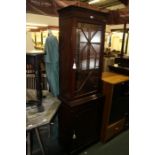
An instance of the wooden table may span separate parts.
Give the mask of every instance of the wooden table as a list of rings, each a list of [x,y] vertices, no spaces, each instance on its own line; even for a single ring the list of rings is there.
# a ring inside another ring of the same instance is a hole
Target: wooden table
[[[129,79],[129,77],[121,74],[110,72],[103,72],[102,75],[102,80],[105,82],[112,84],[116,84],[130,80]]]
[[[41,126],[50,124],[51,121],[54,117],[56,113],[57,112],[60,105],[60,101],[55,97],[54,97],[49,93],[42,101],[42,105],[44,109],[44,111],[42,112],[38,112],[38,109],[36,105],[34,106],[28,106],[26,109],[26,122],[27,140],[28,147],[27,150],[27,154],[30,155],[31,155],[31,130],[33,130],[34,129],[37,136],[38,141],[43,155],[45,155],[44,147],[43,146],[40,135],[39,134],[39,130],[38,130]]]

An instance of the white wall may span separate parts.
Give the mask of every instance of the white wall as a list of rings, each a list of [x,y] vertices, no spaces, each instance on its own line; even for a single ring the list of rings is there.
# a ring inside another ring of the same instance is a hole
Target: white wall
[[[42,24],[46,24],[52,26],[59,26],[59,22],[58,17],[54,17],[50,16],[40,15],[28,13],[26,13],[26,23],[33,23]]]

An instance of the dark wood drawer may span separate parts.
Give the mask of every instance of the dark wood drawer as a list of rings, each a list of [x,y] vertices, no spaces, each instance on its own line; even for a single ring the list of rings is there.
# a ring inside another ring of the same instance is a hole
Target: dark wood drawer
[[[106,131],[106,135],[105,139],[107,140],[118,134],[118,133],[122,131],[123,127],[124,127],[125,119],[124,118],[119,121],[108,126],[107,130]]]

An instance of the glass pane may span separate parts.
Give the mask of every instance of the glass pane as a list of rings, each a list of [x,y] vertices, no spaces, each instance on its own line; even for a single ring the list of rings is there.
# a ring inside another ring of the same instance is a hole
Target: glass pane
[[[83,32],[85,33],[81,32],[80,33],[80,42],[87,42],[86,36],[88,39],[88,32]]]
[[[95,33],[94,31],[95,34],[92,39],[91,42],[92,43],[100,43],[101,41],[101,32],[99,31]]]
[[[75,61],[77,66],[76,71],[76,93],[80,95],[80,94],[87,93],[97,90],[98,86],[99,78],[99,60],[100,56],[101,40],[101,27],[97,25],[92,24],[78,23],[78,24],[76,32],[76,46]]]

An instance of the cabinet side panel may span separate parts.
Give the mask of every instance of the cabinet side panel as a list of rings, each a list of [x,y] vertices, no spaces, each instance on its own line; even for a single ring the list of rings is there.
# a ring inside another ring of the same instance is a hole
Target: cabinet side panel
[[[60,77],[60,96],[64,98],[69,98],[69,93],[72,88],[72,55],[72,47],[71,38],[72,32],[71,28],[72,24],[72,19],[66,19],[60,18],[59,21],[60,25],[60,29],[59,42],[60,40],[59,47],[60,56],[59,59],[60,69],[59,73]]]

